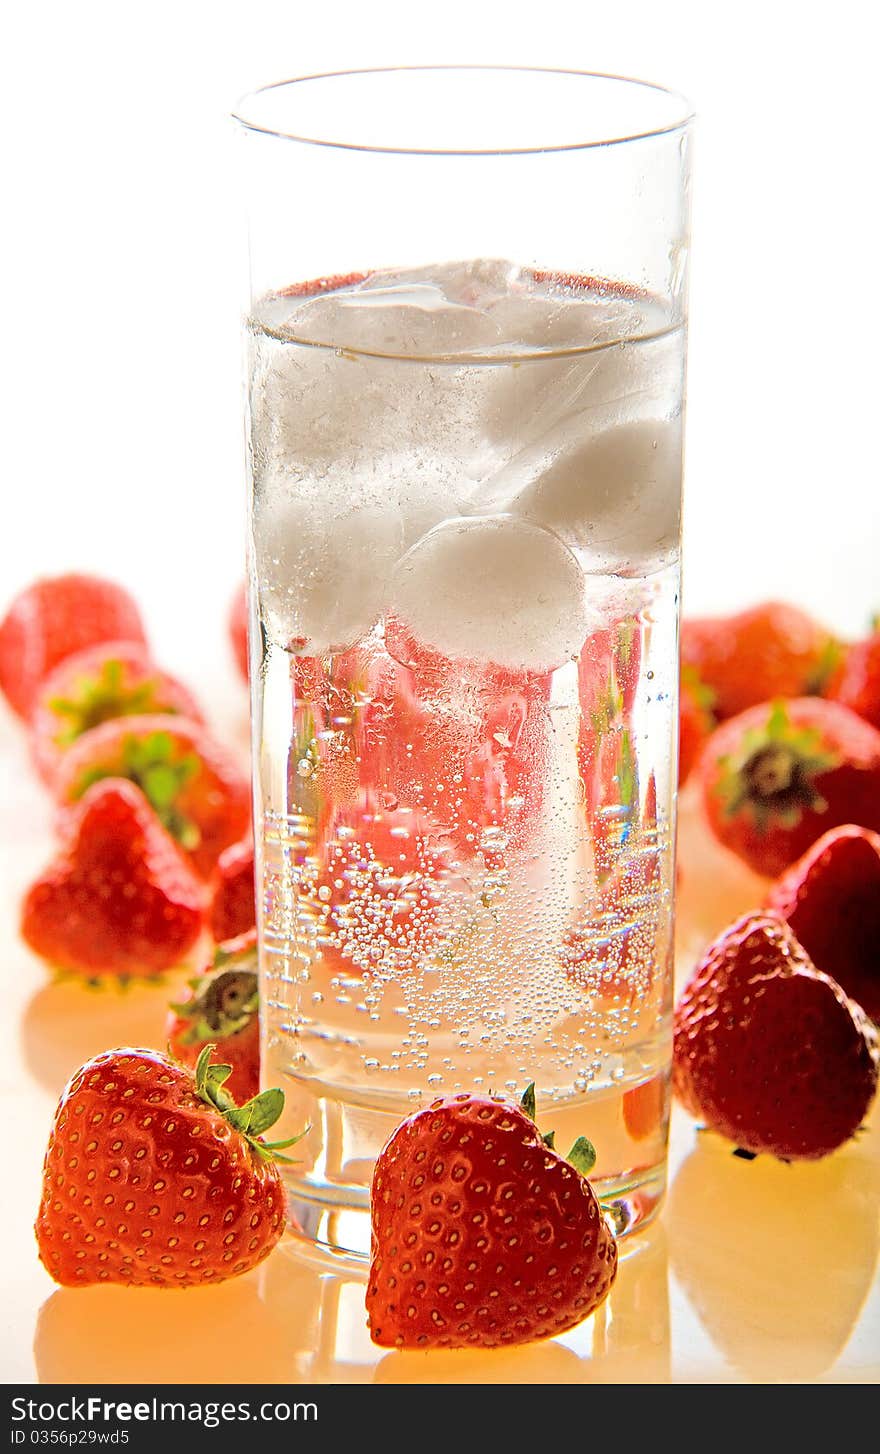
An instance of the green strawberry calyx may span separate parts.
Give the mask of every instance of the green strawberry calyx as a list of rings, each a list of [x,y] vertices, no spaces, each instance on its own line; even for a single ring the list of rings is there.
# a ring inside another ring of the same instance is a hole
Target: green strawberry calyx
[[[765,721],[745,732],[735,751],[719,759],[718,793],[725,816],[732,817],[747,805],[751,807],[757,829],[762,832],[772,826],[794,828],[806,810],[821,814],[828,806],[817,787],[816,780],[839,764],[839,756],[825,746],[820,728],[792,724],[783,701],[774,702]]]
[[[578,1136],[565,1158],[585,1179],[596,1164],[597,1155],[594,1146],[585,1136]],[[526,1088],[520,1100],[520,1107],[532,1121],[536,1121],[536,1096],[534,1083],[530,1083]],[[548,1149],[555,1150],[555,1134],[552,1130],[542,1135],[542,1141]]]
[[[103,662],[97,675],[83,675],[73,679],[67,696],[52,698],[48,703],[49,710],[63,722],[53,740],[61,749],[69,746],[84,733],[110,719],[158,711],[158,681],[148,678],[138,682],[126,683],[123,662],[113,657]]]
[[[212,971],[189,980],[189,988],[193,991],[191,1000],[171,1004],[170,1008],[187,1024],[180,1036],[180,1043],[189,1045],[227,1039],[246,1029],[252,1022],[259,1009],[258,975],[253,967],[254,953],[252,948],[238,955],[232,955],[220,948],[216,953]]]
[[[201,835],[196,823],[180,810],[179,799],[184,788],[198,774],[201,764],[198,754],[193,751],[176,757],[174,740],[168,731],[154,731],[143,736],[129,735],[122,744],[122,760],[120,765],[95,766],[86,770],[76,784],[76,796],[80,797],[96,782],[106,778],[124,776],[136,784],[142,791],[165,828],[185,850],[191,851],[200,845]]]
[[[292,1163],[292,1159],[281,1154],[285,1149],[295,1145],[309,1132],[309,1126],[297,1136],[269,1144],[261,1139],[263,1133],[276,1123],[283,1111],[285,1100],[284,1092],[278,1087],[263,1090],[240,1107],[225,1086],[225,1082],[232,1073],[232,1066],[224,1064],[211,1063],[211,1057],[216,1048],[215,1044],[207,1044],[199,1055],[194,1071],[196,1093],[204,1103],[221,1114],[237,1132],[245,1138],[254,1153],[263,1160]]]

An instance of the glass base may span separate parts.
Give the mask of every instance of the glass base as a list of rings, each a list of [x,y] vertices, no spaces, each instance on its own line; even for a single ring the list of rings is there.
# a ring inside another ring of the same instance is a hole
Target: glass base
[[[349,1188],[352,1198],[347,1204],[339,1196],[340,1188],[334,1188],[334,1200],[323,1199],[292,1178],[288,1178],[289,1235],[296,1245],[300,1256],[319,1263],[326,1270],[363,1270],[370,1257],[370,1220],[368,1195],[362,1187]],[[620,1240],[648,1226],[658,1213],[666,1190],[666,1158],[652,1166],[640,1168],[618,1178],[602,1178],[591,1181],[609,1224]]]

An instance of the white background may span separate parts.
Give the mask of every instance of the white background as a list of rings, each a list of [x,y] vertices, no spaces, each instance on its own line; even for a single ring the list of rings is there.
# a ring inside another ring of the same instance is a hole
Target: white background
[[[0,606],[33,575],[77,567],[105,571],[128,582],[144,606],[160,659],[200,679],[228,660],[221,618],[241,569],[243,496],[238,323],[244,278],[243,227],[234,174],[231,104],[254,85],[309,71],[388,63],[519,62],[622,72],[662,82],[689,95],[698,110],[686,497],[686,608],[719,609],[775,593],[814,607],[840,630],[856,632],[880,598],[877,427],[876,32],[868,3],[700,3],[696,0],[619,0],[612,4],[514,3],[281,3],[277,0],[156,0],[142,7],[106,0],[31,1],[7,13],[0,78],[5,218],[0,235],[4,346],[2,389],[4,528],[0,533]]]

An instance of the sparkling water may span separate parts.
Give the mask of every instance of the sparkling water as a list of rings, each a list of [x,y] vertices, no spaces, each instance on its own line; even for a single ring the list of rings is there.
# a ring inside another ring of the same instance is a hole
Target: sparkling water
[[[249,322],[253,575],[259,622],[254,679],[265,1080],[286,1086],[288,1128],[311,1125],[290,1175],[305,1231],[356,1249],[364,1239],[350,1210],[366,1208],[373,1158],[398,1119],[435,1096],[471,1089],[507,1096],[536,1081],[542,1129],[556,1128],[558,1148],[586,1133],[597,1147],[599,1188],[623,1229],[648,1217],[663,1191],[670,1027],[683,337],[657,300],[620,284],[542,273],[491,260],[323,280],[264,298]]]

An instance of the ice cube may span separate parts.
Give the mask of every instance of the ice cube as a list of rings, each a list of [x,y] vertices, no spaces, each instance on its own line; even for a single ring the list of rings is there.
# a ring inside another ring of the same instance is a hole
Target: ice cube
[[[422,456],[446,457],[457,474],[476,481],[498,460],[497,452],[486,448],[479,423],[483,406],[475,401],[489,381],[481,377],[468,388],[455,367],[445,363],[427,364],[412,358],[368,357],[362,353],[297,343],[255,333],[252,348],[250,378],[251,441],[256,486],[297,472],[317,477],[342,466],[353,468],[380,454],[412,453],[416,441]],[[453,349],[464,340],[460,321],[483,320],[478,326],[490,326],[484,316],[467,308],[445,309],[423,315],[431,320],[431,350],[438,341]],[[374,329],[370,336],[375,343],[380,335]]]
[[[616,422],[592,433],[576,413],[540,444],[524,451],[482,488],[472,507],[488,513],[507,512],[551,530],[569,545],[590,553],[597,569],[655,569],[669,560],[678,548],[680,529],[681,419],[653,418]]]
[[[419,267],[375,272],[367,277],[362,286],[363,291],[394,286],[402,288],[412,284],[428,284],[436,288],[451,302],[474,308],[486,309],[508,294],[511,287],[521,276],[521,269],[509,260],[497,259],[478,259],[433,264]]]
[[[512,443],[508,458],[517,450],[536,443],[576,413],[589,415],[588,426],[595,429],[618,419],[662,415],[669,409],[666,393],[680,373],[680,341],[674,333],[663,333],[667,322],[658,307],[630,299],[586,297],[567,299],[512,295],[490,311],[506,337],[517,334],[526,342],[515,365],[494,371],[485,402],[484,434],[492,444]]]
[[[276,491],[257,502],[254,524],[257,575],[260,583],[262,615],[272,641],[285,648],[310,656],[347,649],[367,635],[384,608],[390,574],[403,548],[403,521],[398,509],[362,501],[353,506],[332,508],[325,499],[314,496],[285,496]]]
[[[423,644],[451,657],[540,672],[551,670],[576,657],[592,625],[585,598],[584,577],[574,556],[562,541],[542,526],[506,515],[450,518],[430,531],[399,561],[391,582],[392,607]]]
[[[378,287],[314,298],[302,304],[288,326],[299,340],[362,353],[399,357],[452,357],[485,351],[500,342],[500,327],[481,310],[451,302],[437,286],[415,283],[405,286]]]

